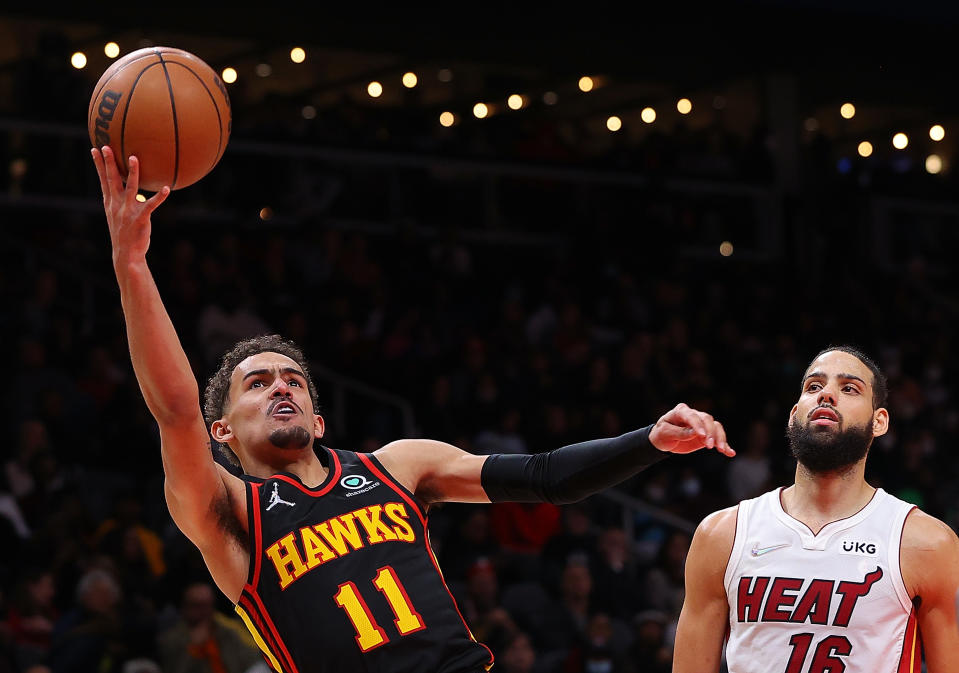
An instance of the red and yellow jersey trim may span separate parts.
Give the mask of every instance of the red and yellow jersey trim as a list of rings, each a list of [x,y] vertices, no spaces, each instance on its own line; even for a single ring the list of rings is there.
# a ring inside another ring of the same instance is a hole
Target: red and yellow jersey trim
[[[902,652],[897,673],[920,673],[921,669],[922,647],[917,614],[915,607],[911,612],[906,626]]]

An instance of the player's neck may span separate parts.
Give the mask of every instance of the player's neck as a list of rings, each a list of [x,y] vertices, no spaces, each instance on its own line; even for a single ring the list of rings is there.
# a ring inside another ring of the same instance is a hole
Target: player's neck
[[[781,502],[786,513],[804,523],[812,530],[816,532],[828,523],[849,517],[861,510],[872,498],[876,489],[868,484],[864,478],[864,460],[847,470],[823,475],[810,472],[801,465],[797,466],[796,476],[794,485],[784,489],[781,495]]]
[[[281,472],[286,472],[296,475],[305,486],[312,488],[321,484],[327,478],[328,470],[320,461],[313,450],[311,448],[296,452],[286,451],[272,453],[268,456],[246,456],[243,461],[243,469],[245,473],[251,476],[264,479]]]

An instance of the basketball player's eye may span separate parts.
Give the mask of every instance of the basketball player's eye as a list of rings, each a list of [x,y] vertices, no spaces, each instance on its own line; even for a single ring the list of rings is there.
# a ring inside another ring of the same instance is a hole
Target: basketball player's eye
[[[299,382],[297,380],[293,379],[292,378],[289,382],[289,385],[299,387],[301,387]]]
[[[264,385],[262,381],[253,381],[250,386],[250,388],[254,388],[263,386]]]

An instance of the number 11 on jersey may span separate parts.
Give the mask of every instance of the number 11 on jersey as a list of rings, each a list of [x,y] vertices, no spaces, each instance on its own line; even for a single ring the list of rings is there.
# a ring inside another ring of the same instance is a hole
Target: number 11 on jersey
[[[335,603],[344,610],[352,623],[357,634],[356,641],[362,652],[366,652],[385,643],[388,639],[384,630],[376,623],[370,610],[356,585],[349,581],[340,585],[334,597]],[[378,570],[372,582],[374,586],[386,599],[395,617],[394,624],[400,635],[404,636],[426,627],[420,614],[416,612],[405,589],[391,566],[384,566]]]

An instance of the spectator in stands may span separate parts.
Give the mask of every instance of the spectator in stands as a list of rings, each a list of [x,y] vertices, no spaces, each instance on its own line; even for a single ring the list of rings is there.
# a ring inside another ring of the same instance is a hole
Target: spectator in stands
[[[496,659],[496,666],[501,669],[503,673],[537,673],[537,653],[533,646],[529,636],[524,631],[514,631],[499,647],[499,654]]]
[[[685,560],[691,541],[690,534],[676,530],[669,534],[661,549],[656,562],[647,572],[644,586],[645,602],[648,607],[665,612],[672,619],[677,619],[681,610],[685,594],[684,574]]]
[[[164,673],[245,673],[261,661],[261,655],[244,626],[235,619],[226,616],[216,609],[214,588],[206,582],[196,582],[186,587],[181,600],[179,617],[175,623],[160,634],[158,640],[158,656]]]
[[[566,671],[581,671],[585,673],[625,673],[629,664],[627,652],[632,642],[632,636],[627,625],[601,611],[591,615],[587,628],[586,637],[568,656],[565,667]]]
[[[672,666],[672,643],[667,641],[666,634],[669,619],[666,613],[656,610],[645,610],[637,613],[632,621],[634,633],[627,660],[632,662],[632,667],[628,669],[634,673],[669,673]]]
[[[518,629],[512,617],[503,607],[500,600],[500,583],[495,566],[490,559],[480,558],[466,572],[465,595],[459,606],[475,638],[484,643],[496,643]]]
[[[485,506],[455,505],[445,507],[459,515],[453,522],[453,530],[444,537],[441,549],[441,565],[445,574],[452,578],[465,578],[469,570],[481,559],[487,559],[495,566],[499,561],[500,547],[491,532],[489,507]]]
[[[564,660],[573,652],[581,652],[588,642],[588,627],[592,612],[592,600],[593,579],[586,557],[572,556],[568,561],[562,575],[558,596],[541,617],[534,640],[540,649],[554,656],[560,655]]]
[[[117,563],[119,577],[125,594],[129,597],[134,596],[152,602],[160,598],[163,577],[167,572],[162,539],[142,521],[142,502],[135,492],[118,493],[115,500],[114,515],[101,523],[95,533],[95,539],[100,549],[110,555]]]
[[[491,526],[494,537],[500,547],[504,578],[513,581],[538,577],[542,569],[541,553],[547,541],[560,530],[560,511],[558,506],[546,502],[532,503],[497,502],[490,506]]]
[[[771,488],[771,467],[768,453],[770,442],[770,432],[768,423],[763,419],[755,419],[750,423],[747,433],[745,447],[737,456],[737,460],[729,464],[726,475],[727,492],[731,501],[736,502],[760,495]]]
[[[561,529],[545,543],[542,554],[544,569],[542,581],[545,587],[552,589],[560,586],[560,579],[568,563],[571,558],[585,558],[588,565],[592,566],[599,563],[597,536],[593,529],[592,509],[588,501],[561,506]]]
[[[626,533],[621,526],[608,526],[600,535],[598,541],[598,558],[593,571],[595,604],[597,609],[606,613],[610,616],[628,621],[636,611],[638,605],[642,604],[643,599],[642,588],[638,580],[638,569]]]
[[[59,610],[56,605],[55,596],[56,589],[53,575],[49,570],[42,568],[33,568],[26,571],[16,586],[7,617],[7,627],[10,633],[16,665],[20,668],[27,668],[34,665],[45,663],[50,649],[53,630],[59,616]]]
[[[112,664],[125,649],[123,626],[121,616],[122,592],[119,584],[109,572],[96,567],[83,575],[77,587],[77,606],[65,613],[56,623],[53,632],[49,663],[53,673],[85,673],[112,669]]]
[[[20,421],[17,445],[13,450],[4,465],[6,479],[12,495],[21,503],[35,491],[36,485],[32,468],[34,458],[37,454],[50,450],[50,441],[45,425],[35,418],[28,418]]]

